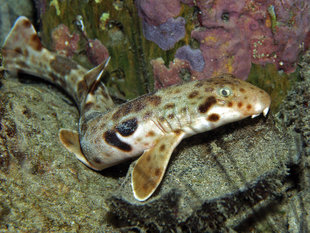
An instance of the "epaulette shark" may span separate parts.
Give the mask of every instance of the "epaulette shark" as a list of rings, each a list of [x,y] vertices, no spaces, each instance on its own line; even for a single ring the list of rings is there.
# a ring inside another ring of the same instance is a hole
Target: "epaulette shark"
[[[141,155],[137,160],[131,175],[132,188],[134,196],[138,201],[143,201],[149,198],[161,182],[172,153],[182,139],[203,132],[208,131],[228,123],[237,121],[250,116],[254,117],[268,112],[271,100],[269,95],[264,91],[229,74],[225,74],[209,79],[193,81],[161,89],[153,93],[147,94],[125,103],[117,106],[113,102],[107,89],[100,80],[107,63],[107,61],[88,71],[80,65],[70,59],[47,50],[42,45],[34,27],[26,17],[21,16],[16,21],[5,41],[2,49],[3,63],[3,69],[10,71],[28,73],[44,79],[63,88],[73,99],[76,103],[80,112],[79,127],[78,132],[66,129],[60,129],[59,134],[60,141],[68,151],[74,153],[79,160],[89,167],[95,170],[101,170],[112,166],[134,157]]]

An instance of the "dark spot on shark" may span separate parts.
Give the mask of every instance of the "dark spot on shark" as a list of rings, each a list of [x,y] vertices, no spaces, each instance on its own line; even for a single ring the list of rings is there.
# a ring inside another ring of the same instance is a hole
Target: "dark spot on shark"
[[[16,53],[21,54],[22,54],[22,51],[20,47],[16,47],[14,50]]]
[[[143,119],[145,120],[149,119],[152,115],[152,112],[148,111],[144,114]]]
[[[198,88],[202,86],[204,84],[200,81],[196,83],[195,86],[196,87]]]
[[[196,91],[192,91],[188,96],[188,98],[192,99],[192,98],[196,97],[199,93],[199,92],[195,90]]]
[[[92,102],[88,102],[84,105],[83,112],[86,112],[90,110],[94,105],[94,103]]]
[[[94,159],[93,157],[93,161],[98,164],[101,164],[102,162],[100,158],[99,157],[95,157]]]
[[[210,93],[208,92],[213,92],[214,90],[214,88],[210,87],[206,87],[205,90],[205,92]]]
[[[33,34],[30,38],[29,43],[32,48],[36,51],[41,51],[43,47],[39,38],[37,34]]]
[[[72,69],[76,69],[78,68],[77,64],[73,61],[65,57],[57,55],[50,63],[51,68],[56,72],[61,75],[64,76],[70,74],[70,73]]]
[[[82,80],[78,82],[77,85],[77,93],[78,97],[80,97],[85,93],[87,92],[88,88],[86,82],[83,80]]]
[[[21,68],[26,68],[30,69],[29,65],[28,65],[24,62],[19,60],[15,62],[17,63],[16,64]]]
[[[214,96],[210,96],[208,97],[207,97],[204,103],[200,105],[199,105],[198,109],[200,113],[205,113],[217,102],[215,97]]]
[[[147,103],[148,101],[151,105],[155,106],[158,106],[161,102],[161,98],[160,96],[152,95],[147,97],[146,96]]]
[[[138,126],[138,123],[136,118],[132,118],[132,119],[127,120],[120,123],[116,128],[117,131],[123,136],[129,136],[133,134],[136,130]]]
[[[59,79],[58,78],[54,73],[50,72],[49,71],[48,76],[53,80],[51,81],[55,82]]]
[[[220,118],[221,117],[217,114],[212,114],[208,116],[207,120],[213,122],[215,122],[219,120]]]
[[[124,151],[128,152],[132,150],[132,147],[128,144],[120,140],[117,136],[115,131],[109,130],[104,133],[103,137],[106,142],[112,146],[113,146],[123,151]]]
[[[134,112],[138,112],[144,109],[146,105],[145,104],[143,101],[142,102],[140,98],[138,99],[137,100],[132,102],[132,105]]]
[[[170,109],[175,107],[175,104],[173,103],[169,103],[165,105],[164,108],[165,109]]]
[[[155,171],[155,173],[154,173],[156,177],[160,176],[161,172],[162,174],[162,169],[158,168],[156,168]]]
[[[22,24],[23,24],[23,27],[27,28],[31,27],[32,24],[31,23],[28,19],[25,19]]]
[[[122,117],[125,116],[131,112],[136,112],[136,113],[144,109],[146,105],[144,97],[140,97],[130,102],[124,104],[120,106],[118,110],[112,115],[113,120],[118,120]]]

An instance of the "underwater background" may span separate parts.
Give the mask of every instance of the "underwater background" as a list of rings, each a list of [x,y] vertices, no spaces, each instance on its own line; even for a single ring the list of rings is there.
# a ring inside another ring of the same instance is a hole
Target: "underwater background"
[[[99,172],[91,171],[63,148],[58,139],[59,128],[78,129],[78,110],[69,97],[60,89],[46,82],[35,80],[25,75],[14,76],[0,71],[0,232],[214,232],[308,232],[310,228],[310,125],[310,50],[310,0],[276,1],[247,1],[141,0],[82,0],[76,1],[62,0],[0,0],[0,45],[19,15],[25,15],[34,23],[44,46],[60,54],[73,59],[90,69],[111,56],[111,61],[103,79],[113,97],[121,102],[170,85],[198,79],[204,79],[223,73],[231,73],[266,90],[272,96],[272,108],[267,118],[248,119],[188,138],[179,145],[173,155],[160,188],[148,202],[139,203],[133,198],[130,183],[131,161]]]

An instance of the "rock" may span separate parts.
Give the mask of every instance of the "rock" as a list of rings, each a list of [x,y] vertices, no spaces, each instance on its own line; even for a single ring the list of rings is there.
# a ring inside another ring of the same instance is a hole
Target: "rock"
[[[8,76],[6,80],[1,79],[2,85],[0,92],[0,201],[0,232],[60,232],[75,232],[79,231],[86,232],[109,232],[110,228],[104,221],[108,209],[104,202],[107,195],[117,187],[118,175],[112,175],[114,170],[106,171],[104,176],[87,168],[72,155],[67,152],[61,144],[58,137],[59,128],[66,128],[77,129],[78,113],[77,109],[67,97],[55,87],[40,81],[38,83],[21,78],[22,83]]]

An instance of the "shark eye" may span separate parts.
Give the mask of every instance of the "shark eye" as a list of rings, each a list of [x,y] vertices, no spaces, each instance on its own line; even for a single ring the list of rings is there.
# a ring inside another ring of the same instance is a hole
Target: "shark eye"
[[[231,95],[232,94],[232,90],[231,89],[227,87],[222,87],[224,88],[220,88],[218,91],[218,94],[224,97],[227,97]]]

